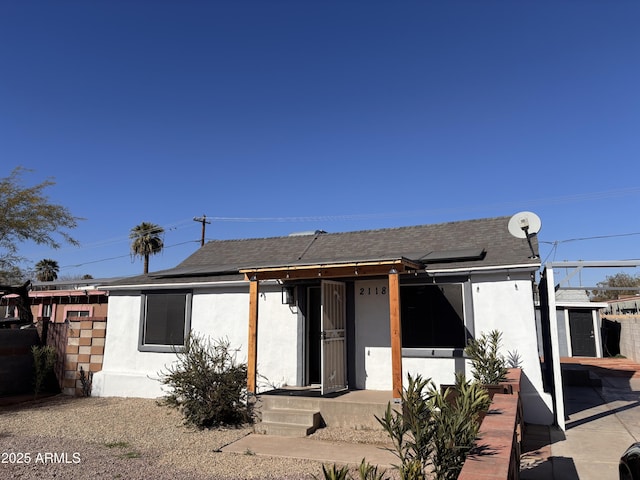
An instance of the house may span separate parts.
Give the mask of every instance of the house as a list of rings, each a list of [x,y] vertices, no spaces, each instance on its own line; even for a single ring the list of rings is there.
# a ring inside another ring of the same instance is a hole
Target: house
[[[469,338],[494,329],[503,331],[503,353],[518,351],[525,374],[522,395],[527,422],[553,423],[552,397],[544,391],[537,343],[533,293],[534,277],[540,263],[525,239],[513,237],[508,230],[509,216],[438,224],[340,233],[313,232],[282,237],[210,241],[175,268],[114,282],[109,285],[109,319],[102,370],[93,377],[93,395],[155,397],[163,395],[159,374],[171,363],[189,330],[215,338],[226,338],[238,351],[239,359],[248,361],[248,391],[258,394],[274,387],[317,385],[322,395],[341,390],[387,390],[398,399],[408,372],[433,379],[436,384],[452,384],[457,371],[471,372],[462,352]]]
[[[54,323],[58,323],[75,318],[94,317],[106,317],[108,308],[108,295],[106,290],[95,288],[97,280],[91,279],[89,280],[71,280],[47,282],[35,282],[29,294],[34,319],[47,318]],[[98,280],[98,282],[105,284],[106,280]]]

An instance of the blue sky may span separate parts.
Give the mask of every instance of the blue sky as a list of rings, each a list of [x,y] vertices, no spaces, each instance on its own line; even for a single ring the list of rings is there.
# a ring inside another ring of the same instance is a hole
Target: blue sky
[[[95,278],[140,274],[143,262],[129,258],[129,229],[145,220],[165,227],[165,252],[150,259],[151,271],[172,267],[199,248],[200,226],[192,217],[208,215],[207,239],[263,237],[319,228],[331,232],[432,223],[508,215],[527,209],[541,216],[542,260],[606,260],[639,258],[640,136],[640,2],[634,1],[338,1],[4,1],[0,3],[0,154],[3,178],[17,165],[35,170],[25,178],[30,185],[52,176],[57,184],[48,191],[50,198],[84,219],[73,233],[82,245],[55,250],[24,243],[20,251],[32,264],[45,257],[59,261],[62,276],[92,274]]]

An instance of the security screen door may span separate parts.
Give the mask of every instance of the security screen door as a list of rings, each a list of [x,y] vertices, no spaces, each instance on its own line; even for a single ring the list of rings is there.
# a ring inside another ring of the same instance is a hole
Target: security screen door
[[[321,391],[322,395],[338,391],[347,388],[346,373],[346,288],[344,283],[332,281],[322,281],[321,286],[322,311],[321,320]]]

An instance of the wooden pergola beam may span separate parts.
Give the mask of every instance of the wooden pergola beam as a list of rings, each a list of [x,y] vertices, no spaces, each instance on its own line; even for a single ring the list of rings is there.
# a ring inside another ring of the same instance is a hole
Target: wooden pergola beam
[[[255,394],[257,385],[257,351],[258,329],[258,311],[259,289],[259,281],[255,279],[250,281],[250,293],[249,316],[248,351],[247,378],[247,389],[250,394]]]
[[[352,277],[386,276],[390,270],[394,269],[400,273],[419,270],[421,265],[406,259],[391,260],[363,262],[355,262],[335,264],[326,264],[304,265],[270,267],[241,269],[239,273],[244,273],[247,280],[253,277],[259,280],[290,280],[318,278],[322,279]]]
[[[391,362],[392,364],[392,384],[393,400],[400,400],[402,396],[402,340],[401,321],[400,298],[400,285],[398,272],[389,273],[389,295],[390,317]]]

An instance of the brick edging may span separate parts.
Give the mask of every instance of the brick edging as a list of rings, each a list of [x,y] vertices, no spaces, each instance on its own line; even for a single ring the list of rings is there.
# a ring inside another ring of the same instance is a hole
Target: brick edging
[[[468,456],[457,480],[519,480],[520,460],[520,448],[523,424],[520,390],[521,369],[510,369],[507,382],[513,390],[513,394],[495,394],[487,414],[484,418],[480,427],[477,445],[478,453]]]

